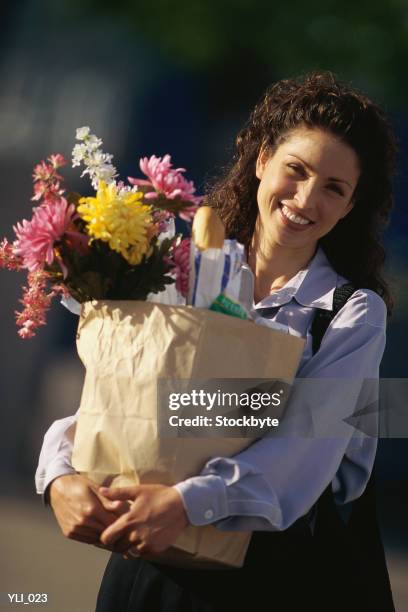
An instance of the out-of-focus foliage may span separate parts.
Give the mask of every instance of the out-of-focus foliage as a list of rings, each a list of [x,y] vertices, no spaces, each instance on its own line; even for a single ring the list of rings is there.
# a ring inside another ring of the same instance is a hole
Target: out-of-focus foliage
[[[356,78],[359,85],[398,105],[406,101],[408,94],[403,87],[408,56],[408,2],[404,0],[343,0],[339,2],[332,0],[293,0],[289,2],[281,0],[157,0],[150,2],[99,0],[65,0],[58,8],[69,15],[122,21],[147,41],[151,41],[180,62],[195,68],[220,71],[223,64],[228,67],[236,61],[241,72],[243,89],[250,71],[261,71],[268,67],[276,77],[288,76],[316,68],[333,70],[348,79]]]

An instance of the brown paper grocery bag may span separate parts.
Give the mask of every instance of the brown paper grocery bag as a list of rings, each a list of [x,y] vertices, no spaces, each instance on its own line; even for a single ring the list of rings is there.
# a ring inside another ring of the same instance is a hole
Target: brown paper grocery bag
[[[77,337],[78,352],[86,370],[72,459],[75,469],[97,482],[115,486],[145,483],[158,483],[170,485],[198,474],[210,458],[218,456],[232,456],[254,441],[247,438],[160,438],[157,434],[157,380],[162,379],[278,378],[290,381],[294,377],[304,345],[302,339],[226,315],[188,306],[170,306],[139,301],[106,301],[83,303]],[[243,564],[251,534],[246,532],[223,532],[210,525],[203,527],[188,527],[172,548],[160,555],[160,561],[188,567],[223,566],[239,567]]]

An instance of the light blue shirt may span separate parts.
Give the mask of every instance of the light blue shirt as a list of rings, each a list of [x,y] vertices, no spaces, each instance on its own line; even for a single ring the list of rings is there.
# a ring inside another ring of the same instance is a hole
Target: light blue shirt
[[[256,304],[255,308],[271,308],[269,318],[290,328],[291,332],[307,338],[297,375],[298,379],[319,379],[319,388],[305,393],[300,380],[300,387],[295,385],[277,436],[258,440],[232,458],[216,457],[208,461],[201,474],[174,485],[182,496],[189,520],[194,525],[215,524],[220,530],[284,530],[309,510],[331,482],[337,504],[345,504],[361,495],[370,475],[376,451],[376,438],[368,436],[342,421],[353,413],[362,394],[367,393],[367,401],[372,400],[372,384],[366,392],[364,379],[376,380],[385,345],[386,307],[384,301],[372,290],[358,289],[331,322],[317,353],[312,355],[312,337],[310,331],[316,309],[332,310],[334,289],[348,281],[334,271],[320,247],[308,267],[302,270],[283,287]],[[60,475],[74,472],[70,462],[76,419],[76,415],[55,422],[45,435],[36,476],[37,493],[42,494],[53,479]],[[302,425],[310,433],[302,436]]]

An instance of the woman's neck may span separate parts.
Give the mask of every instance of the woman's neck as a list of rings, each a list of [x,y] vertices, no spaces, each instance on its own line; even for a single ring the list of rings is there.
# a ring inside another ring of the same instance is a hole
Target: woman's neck
[[[269,242],[261,239],[259,235],[254,234],[249,250],[248,261],[250,267],[255,277],[254,294],[255,303],[260,301],[274,291],[276,291],[282,287],[301,270],[307,267],[307,265],[312,258],[316,250],[315,245],[306,249],[296,249]]]

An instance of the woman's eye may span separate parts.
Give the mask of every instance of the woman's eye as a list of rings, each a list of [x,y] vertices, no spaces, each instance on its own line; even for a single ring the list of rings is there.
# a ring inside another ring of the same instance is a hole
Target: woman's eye
[[[297,164],[287,164],[287,167],[291,170],[299,174],[304,174],[304,169],[300,166]]]
[[[345,195],[344,194],[342,189],[336,184],[330,184],[328,187],[334,192],[341,196]]]

